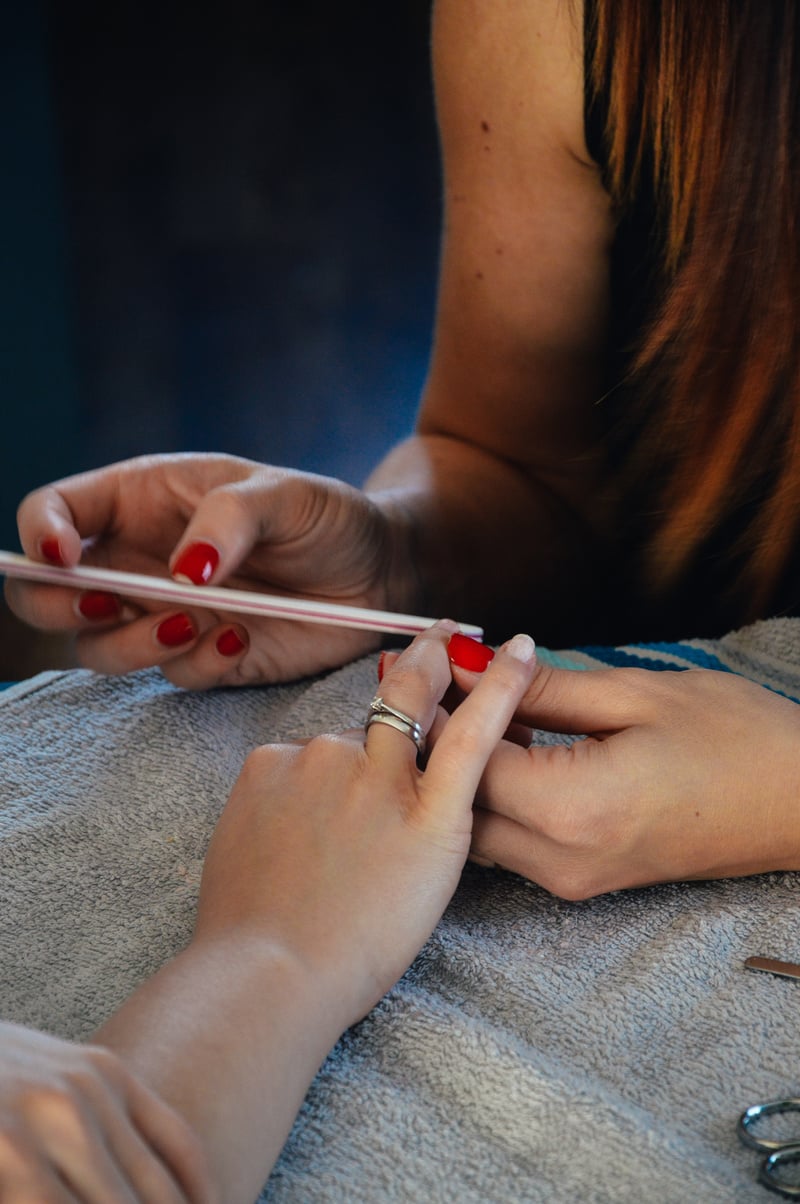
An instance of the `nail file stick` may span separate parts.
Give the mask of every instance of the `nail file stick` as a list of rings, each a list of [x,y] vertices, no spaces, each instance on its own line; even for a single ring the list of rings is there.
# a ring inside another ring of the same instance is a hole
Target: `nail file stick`
[[[97,588],[125,596],[220,610],[238,614],[277,618],[412,636],[432,626],[435,619],[312,600],[211,586],[196,586],[190,583],[85,565],[67,568],[37,562],[17,553],[0,551],[0,575],[80,589]],[[480,640],[483,635],[482,627],[460,622],[461,633]]]
[[[763,971],[787,978],[800,979],[800,965],[762,956],[753,956],[747,958],[744,963],[745,967],[752,970]]]

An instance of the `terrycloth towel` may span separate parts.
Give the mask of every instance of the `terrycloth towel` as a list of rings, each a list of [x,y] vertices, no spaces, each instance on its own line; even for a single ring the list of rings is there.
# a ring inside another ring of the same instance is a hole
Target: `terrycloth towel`
[[[726,1204],[771,1198],[755,1182],[757,1155],[739,1146],[735,1133],[737,1115],[749,1103],[800,1092],[800,983],[742,970],[750,953],[800,961],[800,876],[792,874],[646,888],[579,903],[562,902],[514,875],[468,867],[451,907],[409,972],[367,1019],[346,1034],[321,1069],[261,1200],[298,1204],[564,1201]],[[221,806],[248,751],[258,743],[360,724],[377,681],[372,657],[325,677],[284,687],[191,694],[175,690],[155,671],[110,680],[80,671],[43,675],[0,694],[0,746],[3,768],[0,809],[0,1016],[78,1038],[87,1034],[140,982],[184,944],[190,932],[203,854]],[[604,663],[645,663],[656,669],[703,664],[739,672],[793,697],[800,697],[800,621],[776,619],[718,641],[550,654],[551,660],[585,669]]]

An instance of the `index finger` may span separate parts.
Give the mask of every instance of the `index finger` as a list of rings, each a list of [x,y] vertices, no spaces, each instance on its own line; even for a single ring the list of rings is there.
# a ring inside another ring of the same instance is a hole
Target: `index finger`
[[[570,734],[601,733],[618,730],[642,719],[643,707],[663,672],[637,668],[572,669],[558,668],[539,663],[528,688],[520,701],[516,714],[517,721],[535,728]],[[479,678],[476,672],[465,671],[456,664],[453,669],[454,681],[461,690],[473,690]]]
[[[65,499],[54,486],[47,486],[28,494],[19,505],[17,512],[17,522],[20,540],[24,552],[32,559],[73,567],[81,560],[81,542],[72,513]]]
[[[199,1140],[182,1115],[133,1077],[128,1084],[128,1101],[131,1118],[150,1148],[156,1153],[175,1180],[190,1204],[211,1204],[215,1198],[206,1154]]]
[[[429,759],[424,778],[425,788],[435,793],[443,803],[461,811],[464,799],[468,798],[471,804],[490,756],[503,737],[531,681],[536,667],[535,644],[529,636],[520,633],[500,649],[469,696],[458,706],[446,724]]]

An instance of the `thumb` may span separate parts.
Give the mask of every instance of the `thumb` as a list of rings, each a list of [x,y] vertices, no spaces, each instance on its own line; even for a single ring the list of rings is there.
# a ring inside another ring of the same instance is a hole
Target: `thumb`
[[[637,669],[609,669],[587,670],[555,668],[537,661],[535,674],[516,711],[515,720],[543,730],[573,734],[593,734],[618,730],[641,720],[642,698],[642,677],[648,671]],[[482,675],[453,666],[453,679],[462,690],[470,693]]]
[[[633,687],[631,675],[636,676],[644,671],[617,669],[583,670],[556,668],[540,664],[530,687],[521,703],[517,716],[535,727],[570,734],[593,734],[618,730],[629,725],[641,717],[641,697]]]

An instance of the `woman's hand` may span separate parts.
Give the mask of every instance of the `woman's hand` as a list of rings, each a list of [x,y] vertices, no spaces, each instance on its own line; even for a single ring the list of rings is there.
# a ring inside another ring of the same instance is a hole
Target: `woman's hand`
[[[156,1204],[205,1204],[213,1199],[202,1150],[184,1121],[132,1075],[110,1050],[70,1043],[13,1024],[0,1024],[0,1200],[5,1204],[131,1204],[133,1200]]]
[[[699,670],[676,672],[618,669],[578,672],[540,666],[516,716],[533,727],[555,732],[590,734],[568,746],[521,748],[505,740],[491,757],[479,791],[473,834],[473,855],[529,877],[561,897],[576,899],[655,882],[735,876],[800,867],[800,825],[797,808],[797,769],[800,752],[800,706],[733,674]],[[481,675],[454,668],[454,678],[462,690],[471,690]]]
[[[155,575],[184,575],[198,584],[227,584],[239,588],[300,595],[381,609],[406,608],[410,598],[388,598],[394,568],[403,558],[398,530],[363,493],[338,481],[220,455],[174,455],[142,458],[68,478],[29,494],[18,510],[21,545],[30,557],[73,566],[80,562]],[[84,666],[112,674],[157,664],[173,683],[191,688],[284,680],[338,665],[378,646],[375,634],[273,619],[242,618],[201,608],[187,613],[94,591],[81,594],[65,588],[9,580],[5,586],[9,605],[21,619],[43,629],[77,631],[78,658]]]
[[[470,846],[473,798],[488,758],[503,735],[531,679],[535,660],[533,642],[526,636],[515,637],[499,654],[469,697],[448,717],[438,704],[452,681],[446,646],[455,625],[444,621],[416,638],[383,678],[379,692],[386,703],[418,721],[426,732],[436,728],[436,744],[423,770],[418,767],[416,749],[410,738],[388,726],[373,724],[368,730],[315,738],[303,745],[266,746],[251,754],[223,813],[208,850],[202,882],[195,943],[251,935],[266,937],[308,969],[316,988],[342,1016],[343,1027],[363,1015],[403,973],[433,929],[455,889]]]

